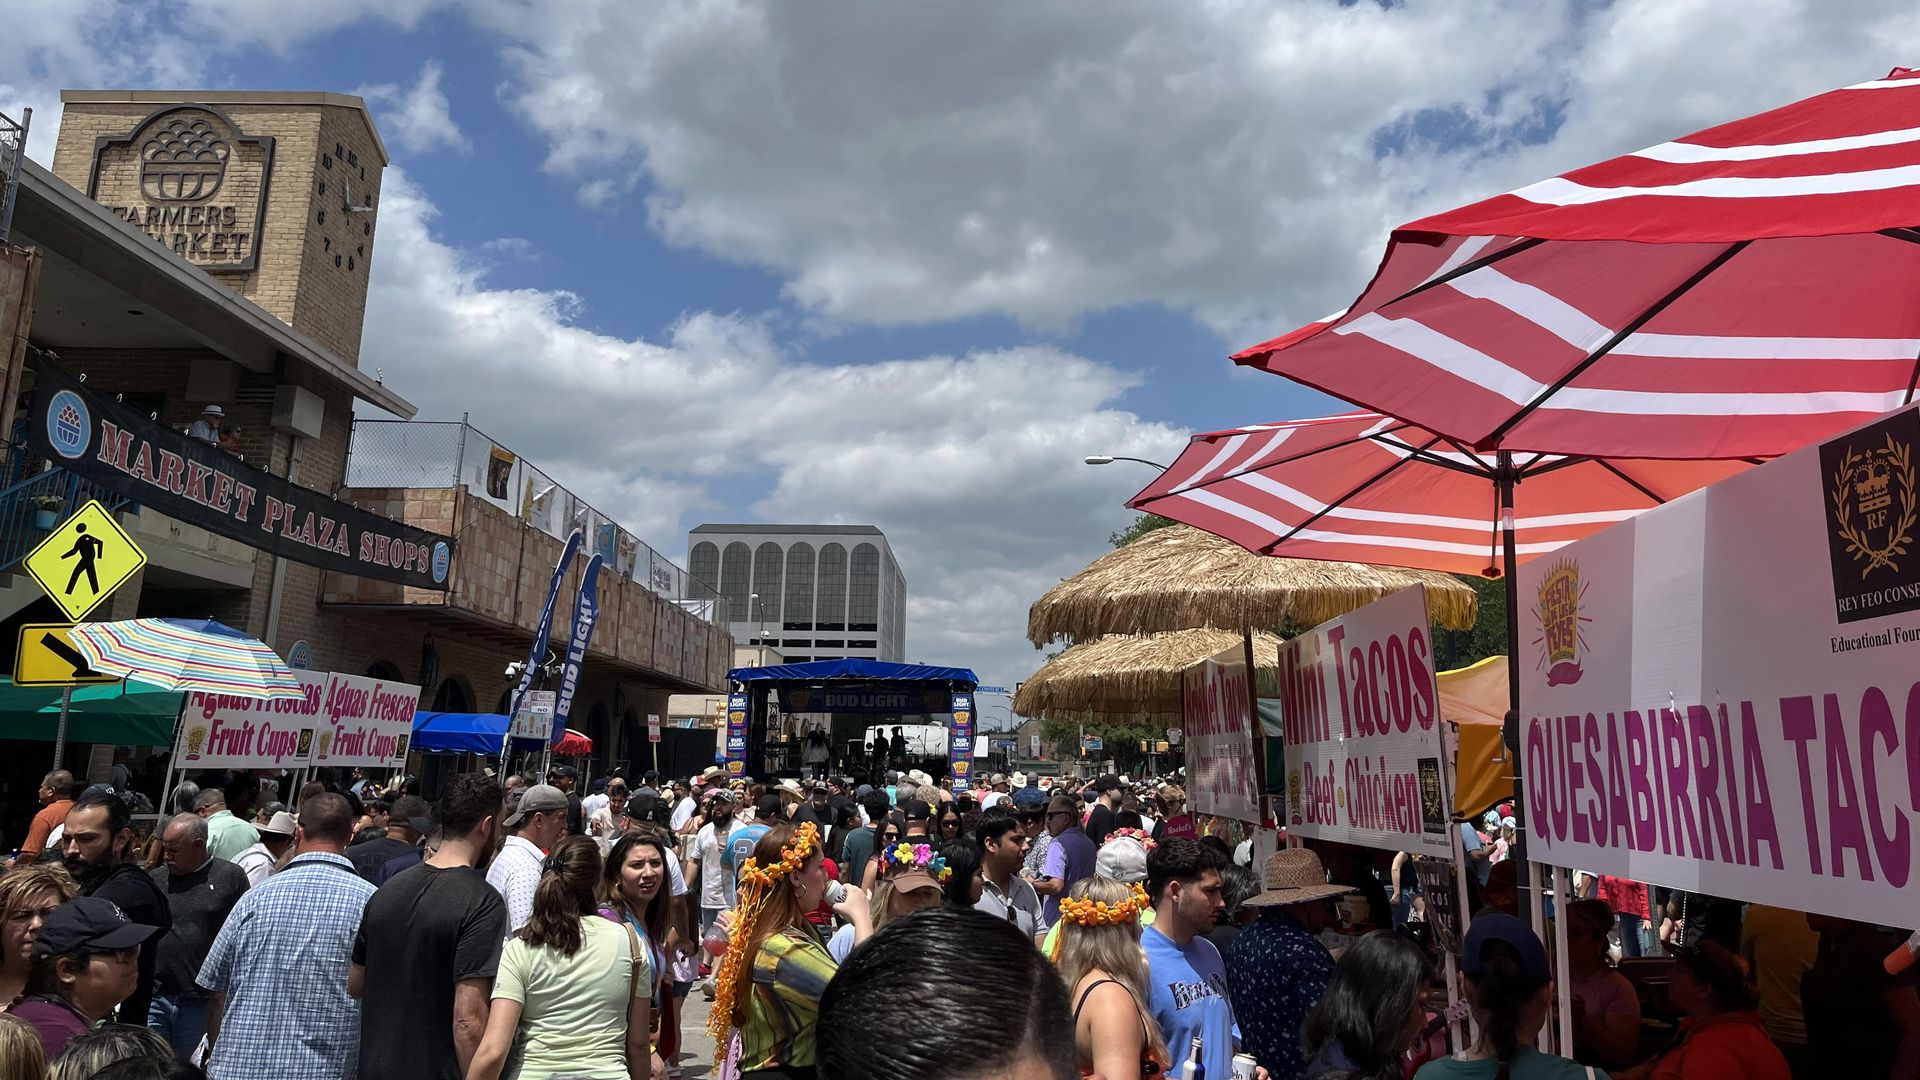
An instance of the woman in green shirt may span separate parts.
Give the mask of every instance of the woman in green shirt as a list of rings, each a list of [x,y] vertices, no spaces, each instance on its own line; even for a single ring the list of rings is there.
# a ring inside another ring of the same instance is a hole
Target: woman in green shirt
[[[598,916],[596,898],[602,862],[596,841],[584,835],[562,839],[544,862],[528,923],[506,944],[501,956],[486,1028],[465,1080],[544,1080],[556,1076],[612,1080],[644,1080],[665,1073],[665,1065],[651,1054],[649,1045],[651,961],[636,932]]]
[[[816,825],[810,822],[797,825],[775,824],[756,844],[753,856],[738,871],[740,890],[727,949],[716,975],[716,997],[710,1017],[710,1029],[719,1040],[715,1058],[734,1063],[742,1080],[811,1080],[815,1074],[815,1047],[820,998],[837,967],[807,915],[818,907],[828,888]],[[867,897],[859,888],[848,886],[833,910],[853,924],[856,944],[872,932]]]

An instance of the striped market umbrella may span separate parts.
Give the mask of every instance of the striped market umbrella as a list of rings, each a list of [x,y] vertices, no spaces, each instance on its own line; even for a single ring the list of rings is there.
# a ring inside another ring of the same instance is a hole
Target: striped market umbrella
[[[304,693],[292,670],[267,645],[215,620],[149,618],[76,625],[68,636],[95,671],[135,678],[172,690],[215,693],[254,698],[300,698]]]

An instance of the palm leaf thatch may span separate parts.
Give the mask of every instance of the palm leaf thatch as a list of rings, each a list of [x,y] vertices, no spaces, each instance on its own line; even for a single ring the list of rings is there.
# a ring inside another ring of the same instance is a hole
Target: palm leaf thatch
[[[1241,633],[1204,627],[1152,635],[1112,635],[1077,644],[1050,661],[1020,686],[1011,709],[1017,715],[1069,721],[1132,721],[1144,718],[1180,725],[1182,672],[1200,661],[1242,643]],[[1280,637],[1257,631],[1253,645],[1256,666],[1266,675],[1277,667]]]
[[[1094,561],[1086,569],[1049,590],[1030,607],[1028,637],[1037,648],[1059,637],[1081,642],[1112,634],[1148,634],[1207,627],[1233,631],[1315,626],[1413,584],[1426,585],[1430,613],[1441,626],[1462,631],[1474,625],[1478,596],[1470,586],[1447,574],[1436,571],[1256,555],[1221,537],[1188,526],[1177,525],[1152,531]]]

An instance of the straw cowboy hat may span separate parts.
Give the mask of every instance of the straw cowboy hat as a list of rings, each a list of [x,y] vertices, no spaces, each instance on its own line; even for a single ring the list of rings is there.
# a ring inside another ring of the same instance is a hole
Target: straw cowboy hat
[[[1324,868],[1318,855],[1306,848],[1284,848],[1267,858],[1263,876],[1264,891],[1245,902],[1247,906],[1262,907],[1293,905],[1355,892],[1355,888],[1327,883]]]
[[[776,786],[774,790],[781,795],[790,795],[797,799],[803,800],[807,797],[805,792],[797,781],[791,778],[782,779]]]

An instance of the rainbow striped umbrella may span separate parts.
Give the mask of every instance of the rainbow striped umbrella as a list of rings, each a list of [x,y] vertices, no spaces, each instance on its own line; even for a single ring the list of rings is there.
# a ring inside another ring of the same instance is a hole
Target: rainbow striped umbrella
[[[132,620],[75,625],[68,637],[96,671],[135,678],[176,691],[198,691],[256,698],[299,698],[304,693],[292,670],[267,645],[215,620],[145,618]]]

